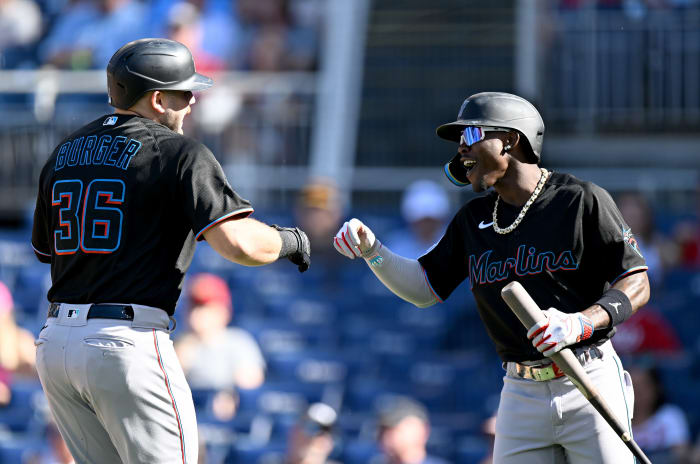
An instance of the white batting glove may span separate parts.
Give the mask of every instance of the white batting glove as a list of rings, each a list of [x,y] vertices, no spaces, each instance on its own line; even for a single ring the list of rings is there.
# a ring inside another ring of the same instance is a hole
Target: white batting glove
[[[540,352],[548,357],[558,352],[568,346],[589,338],[593,335],[594,327],[592,321],[586,316],[579,312],[570,314],[564,313],[554,308],[550,308],[543,312],[546,318],[537,323],[528,331],[527,336],[532,342],[534,347]]]
[[[334,246],[339,253],[351,259],[361,257],[362,253],[372,248],[376,240],[372,231],[358,219],[354,218],[349,221],[344,223],[336,235],[333,240]]]

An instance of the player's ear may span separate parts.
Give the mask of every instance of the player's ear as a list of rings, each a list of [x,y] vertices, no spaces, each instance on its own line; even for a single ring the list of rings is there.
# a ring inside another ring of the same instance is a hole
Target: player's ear
[[[166,101],[165,103],[166,95],[162,91],[156,90],[151,93],[150,100],[150,105],[154,111],[160,114],[164,114],[166,110]]]
[[[507,133],[505,143],[506,141],[506,145],[510,145],[510,147],[516,147],[518,144],[520,140],[520,136],[518,132],[516,131],[511,131]]]

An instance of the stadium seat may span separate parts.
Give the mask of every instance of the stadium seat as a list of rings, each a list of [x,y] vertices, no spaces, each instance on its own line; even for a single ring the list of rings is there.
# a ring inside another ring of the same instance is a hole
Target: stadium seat
[[[346,443],[342,451],[342,457],[341,461],[345,464],[366,464],[372,461],[372,458],[380,454],[380,450],[375,442],[367,440],[353,440]]]
[[[486,457],[489,452],[489,444],[486,438],[483,438],[478,435],[464,437],[458,444],[456,448],[456,460],[455,464],[478,464]]]
[[[226,464],[262,464],[273,457],[283,455],[285,448],[285,442],[277,442],[261,445],[242,441],[232,445],[224,462]]]
[[[258,388],[253,390],[239,390],[240,401],[239,412],[259,412],[273,415],[298,414],[302,412],[308,404],[322,400],[326,388],[324,384],[293,381],[286,382],[266,382]]]
[[[25,439],[18,440],[10,439],[0,439],[0,463],[5,464],[26,464],[29,460],[37,455],[42,446],[41,440]]]
[[[0,409],[0,424],[4,424],[7,428],[16,433],[24,433],[39,425],[42,421],[41,417],[37,417],[37,411],[44,406],[41,404],[46,400],[39,382],[25,381],[20,382],[15,382],[10,385],[11,393],[11,400],[8,405]]]
[[[269,378],[281,381],[296,381],[311,383],[341,383],[348,377],[349,367],[341,355],[321,350],[281,353],[270,353],[267,358]]]

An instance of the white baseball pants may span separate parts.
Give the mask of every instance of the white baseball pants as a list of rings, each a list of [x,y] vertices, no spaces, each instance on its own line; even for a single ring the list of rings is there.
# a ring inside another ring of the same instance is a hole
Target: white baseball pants
[[[142,464],[196,464],[198,455],[197,426],[191,392],[170,340],[167,314],[160,309],[132,304],[135,320],[86,319],[90,305],[62,304],[58,316],[49,318],[37,339],[37,371],[59,429],[77,464]]]
[[[566,376],[547,381],[526,380],[510,374],[505,376],[497,415],[494,460],[496,464],[634,464],[636,459],[609,425]],[[614,412],[631,433],[630,421],[632,416],[634,394],[630,377],[623,369],[619,358],[609,341],[599,347],[603,357],[584,362],[584,368]]]

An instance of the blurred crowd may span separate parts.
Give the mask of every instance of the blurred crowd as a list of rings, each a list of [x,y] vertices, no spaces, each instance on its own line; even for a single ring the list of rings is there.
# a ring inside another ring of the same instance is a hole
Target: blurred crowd
[[[193,51],[198,70],[210,73],[222,70],[257,70],[261,71],[308,70],[315,68],[324,0],[1,0],[0,5],[0,69],[31,69],[47,67],[70,70],[104,69],[114,51],[127,42],[146,37],[166,37],[182,42]]]
[[[244,269],[216,259],[206,244],[200,245],[176,313],[175,347],[191,387],[200,425],[201,463],[244,463],[490,464],[501,367],[487,342],[475,335],[483,331],[473,307],[447,304],[426,310],[415,309],[382,290],[362,264],[342,262],[329,240],[347,215],[340,193],[330,180],[313,179],[299,192],[293,216],[313,242],[313,266],[302,278],[274,265],[268,270]],[[655,463],[700,464],[700,412],[696,394],[700,379],[700,356],[695,302],[700,298],[700,232],[695,216],[670,220],[640,192],[621,192],[615,198],[649,264],[653,293],[650,303],[620,327],[613,341],[636,386],[633,425],[635,440]],[[34,337],[43,316],[16,303],[8,285],[0,283],[0,462],[71,463],[71,458],[50,419],[34,369]],[[385,222],[380,233],[387,246],[407,256],[419,256],[439,239],[457,204],[442,184],[422,179],[407,186],[401,199],[401,216]],[[13,285],[22,279],[11,280],[0,262],[0,273]],[[45,307],[43,295],[37,305]]]

